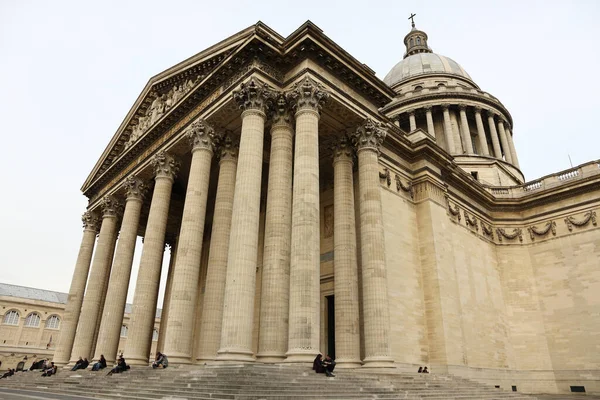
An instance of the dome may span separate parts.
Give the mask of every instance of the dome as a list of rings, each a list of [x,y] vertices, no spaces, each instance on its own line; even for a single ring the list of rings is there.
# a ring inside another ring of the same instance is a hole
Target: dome
[[[456,75],[466,79],[471,80],[469,74],[455,61],[447,57],[433,53],[428,52],[426,53],[419,53],[411,55],[405,58],[393,67],[383,80],[388,86],[392,86],[411,77],[423,74],[428,74],[443,73]]]

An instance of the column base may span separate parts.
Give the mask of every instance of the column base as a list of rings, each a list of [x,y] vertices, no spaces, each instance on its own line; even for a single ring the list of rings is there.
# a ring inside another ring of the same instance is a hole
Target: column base
[[[312,363],[317,355],[317,354],[321,354],[319,350],[294,350],[286,353],[286,359],[283,361],[286,363]]]
[[[361,359],[349,360],[351,359],[346,360],[340,359],[336,359],[336,368],[341,369],[350,369],[361,368],[363,363],[359,360]]]
[[[256,362],[253,351],[240,350],[228,349],[218,350],[215,361],[219,361],[250,362]]]
[[[368,357],[363,360],[363,368],[396,368],[394,361],[391,357],[385,356],[376,356],[372,357]]]
[[[136,365],[140,366],[141,365],[145,366],[149,366],[150,362],[148,358],[134,357],[129,357],[125,356],[126,363],[129,365]]]
[[[190,356],[180,355],[172,355],[165,353],[168,358],[169,362],[169,364],[173,364],[188,365],[192,364],[191,358]]]
[[[268,363],[280,363],[285,361],[286,357],[284,353],[276,352],[264,352],[256,354],[257,362]]]

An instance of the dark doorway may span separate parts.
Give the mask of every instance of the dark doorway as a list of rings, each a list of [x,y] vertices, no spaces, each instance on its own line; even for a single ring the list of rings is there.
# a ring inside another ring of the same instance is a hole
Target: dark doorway
[[[327,326],[328,336],[327,340],[328,348],[328,354],[335,360],[335,308],[334,295],[326,296],[327,302]]]

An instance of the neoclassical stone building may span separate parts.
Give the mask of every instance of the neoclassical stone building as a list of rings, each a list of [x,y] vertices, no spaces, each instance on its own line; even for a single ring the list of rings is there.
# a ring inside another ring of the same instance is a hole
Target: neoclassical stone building
[[[64,365],[81,355],[115,360],[129,280],[137,280],[125,356],[134,365],[148,362],[161,273],[168,275],[158,346],[174,364],[234,362],[309,363],[319,351],[335,354],[339,368],[396,368],[412,370],[418,365],[524,391],[568,392],[571,386],[585,386],[588,392],[600,391],[600,314],[600,232],[595,214],[600,206],[600,169],[597,161],[527,183],[520,171],[511,114],[496,97],[482,90],[457,62],[432,52],[426,33],[414,28],[405,36],[406,55],[382,80],[308,21],[286,38],[259,22],[150,79],[82,187],[90,203],[83,217],[84,230],[54,361]],[[138,277],[130,277],[136,237],[144,238]],[[166,248],[170,253],[170,267],[160,271]]]

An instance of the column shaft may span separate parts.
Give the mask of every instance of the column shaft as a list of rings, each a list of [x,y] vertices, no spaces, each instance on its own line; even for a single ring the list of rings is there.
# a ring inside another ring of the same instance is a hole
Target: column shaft
[[[84,225],[84,232],[77,259],[68,296],[68,300],[62,318],[56,350],[54,354],[54,361],[56,365],[61,366],[68,364],[74,341],[82,304],[96,238],[97,226],[97,218],[89,212],[83,215]]]
[[[504,127],[504,122],[500,119],[498,122],[498,128],[500,140],[505,157],[506,163],[507,161],[510,165],[511,164],[513,163],[512,159],[512,155],[510,149],[508,141]]]
[[[502,152],[500,148],[500,145],[493,114],[489,114],[491,115],[488,115],[488,123],[490,131],[490,135],[492,140],[492,144],[494,153],[494,156],[499,159],[502,159]]]
[[[409,111],[409,118],[410,130],[411,132],[417,129],[415,114],[415,112],[413,111]]]
[[[177,240],[175,239],[174,243],[171,244],[170,253],[169,267],[167,275],[167,280],[165,290],[163,297],[163,306],[161,314],[161,318],[159,328],[159,337],[157,343],[156,352],[164,352],[165,334],[167,329],[168,319],[168,313],[170,300],[171,296],[174,268],[176,260],[177,246]]]
[[[520,168],[515,146],[514,147],[514,142],[512,132],[507,126],[505,129],[506,131],[506,135],[509,146],[511,152],[513,164],[518,168]]]
[[[431,107],[427,107],[426,110],[426,117],[428,133],[435,139],[436,138],[435,133],[432,111]]]
[[[155,168],[159,169],[156,176],[150,209],[145,234],[143,247],[136,284],[126,350],[128,363],[135,365],[148,365],[150,348],[156,313],[156,309],[162,264],[165,246],[165,236],[172,188],[177,167],[177,163],[169,156],[162,152],[155,157]]]
[[[296,136],[294,166],[290,281],[288,350],[286,362],[310,362],[319,353],[320,341],[320,234],[319,165],[318,132],[319,111],[305,107],[296,112]]]
[[[91,357],[95,354],[103,313],[104,308],[106,301],[107,294],[109,283],[110,277],[112,274],[112,269],[117,240],[115,240],[112,247],[108,252],[114,256],[111,259],[105,279],[102,291],[101,299],[99,305],[99,315],[96,322],[96,327],[94,333],[94,338],[92,342],[92,346],[90,352]],[[119,237],[118,233],[116,239]]]
[[[260,206],[261,180],[263,157],[264,125],[266,116],[262,110],[251,108],[242,113],[242,127],[232,216],[227,268],[221,340],[217,358],[221,360],[253,361],[252,340],[258,243]]]
[[[460,107],[460,118],[461,124],[460,128],[462,139],[464,145],[465,153],[469,154],[473,154],[474,152],[471,136],[470,130],[466,114],[466,107]]]
[[[261,362],[279,362],[284,360],[287,346],[289,294],[290,258],[292,198],[293,127],[285,121],[274,122],[271,132],[271,147],[265,227],[260,315],[259,350],[257,356]]]
[[[237,156],[221,156],[220,165],[212,228],[203,305],[203,309],[199,335],[198,356],[198,361],[209,361],[215,359],[220,346],[221,330],[223,319],[223,308],[227,271],[228,252],[229,248],[233,206],[235,192],[237,161]]]
[[[457,153],[454,141],[451,122],[450,118],[449,109],[448,105],[443,107],[444,129],[444,134],[446,141],[447,149],[450,154],[454,154]]]
[[[100,308],[104,294],[105,282],[110,271],[110,267],[112,262],[114,246],[117,235],[117,220],[116,211],[114,208],[115,201],[111,199],[107,199],[104,203],[112,205],[105,207],[96,251],[94,257],[88,285],[83,302],[80,321],[77,330],[75,341],[71,355],[71,362],[75,362],[80,357],[91,359],[92,355],[91,353],[98,320],[101,316],[102,311]]]
[[[177,252],[179,256],[175,264],[169,308],[164,351],[172,362],[190,364],[193,348],[194,319],[198,292],[198,282],[200,271],[200,262],[202,249],[211,164],[213,152],[212,146],[202,147],[197,146],[192,151],[192,159],[187,187]]]
[[[361,367],[360,354],[360,332],[357,259],[355,213],[354,200],[352,152],[345,150],[340,146],[334,157],[334,277],[335,309],[335,332],[336,360],[339,368]]]
[[[482,155],[486,156],[490,155],[486,137],[483,123],[481,115],[481,111],[479,109],[475,109],[475,115],[476,123],[478,134],[477,133]]]

